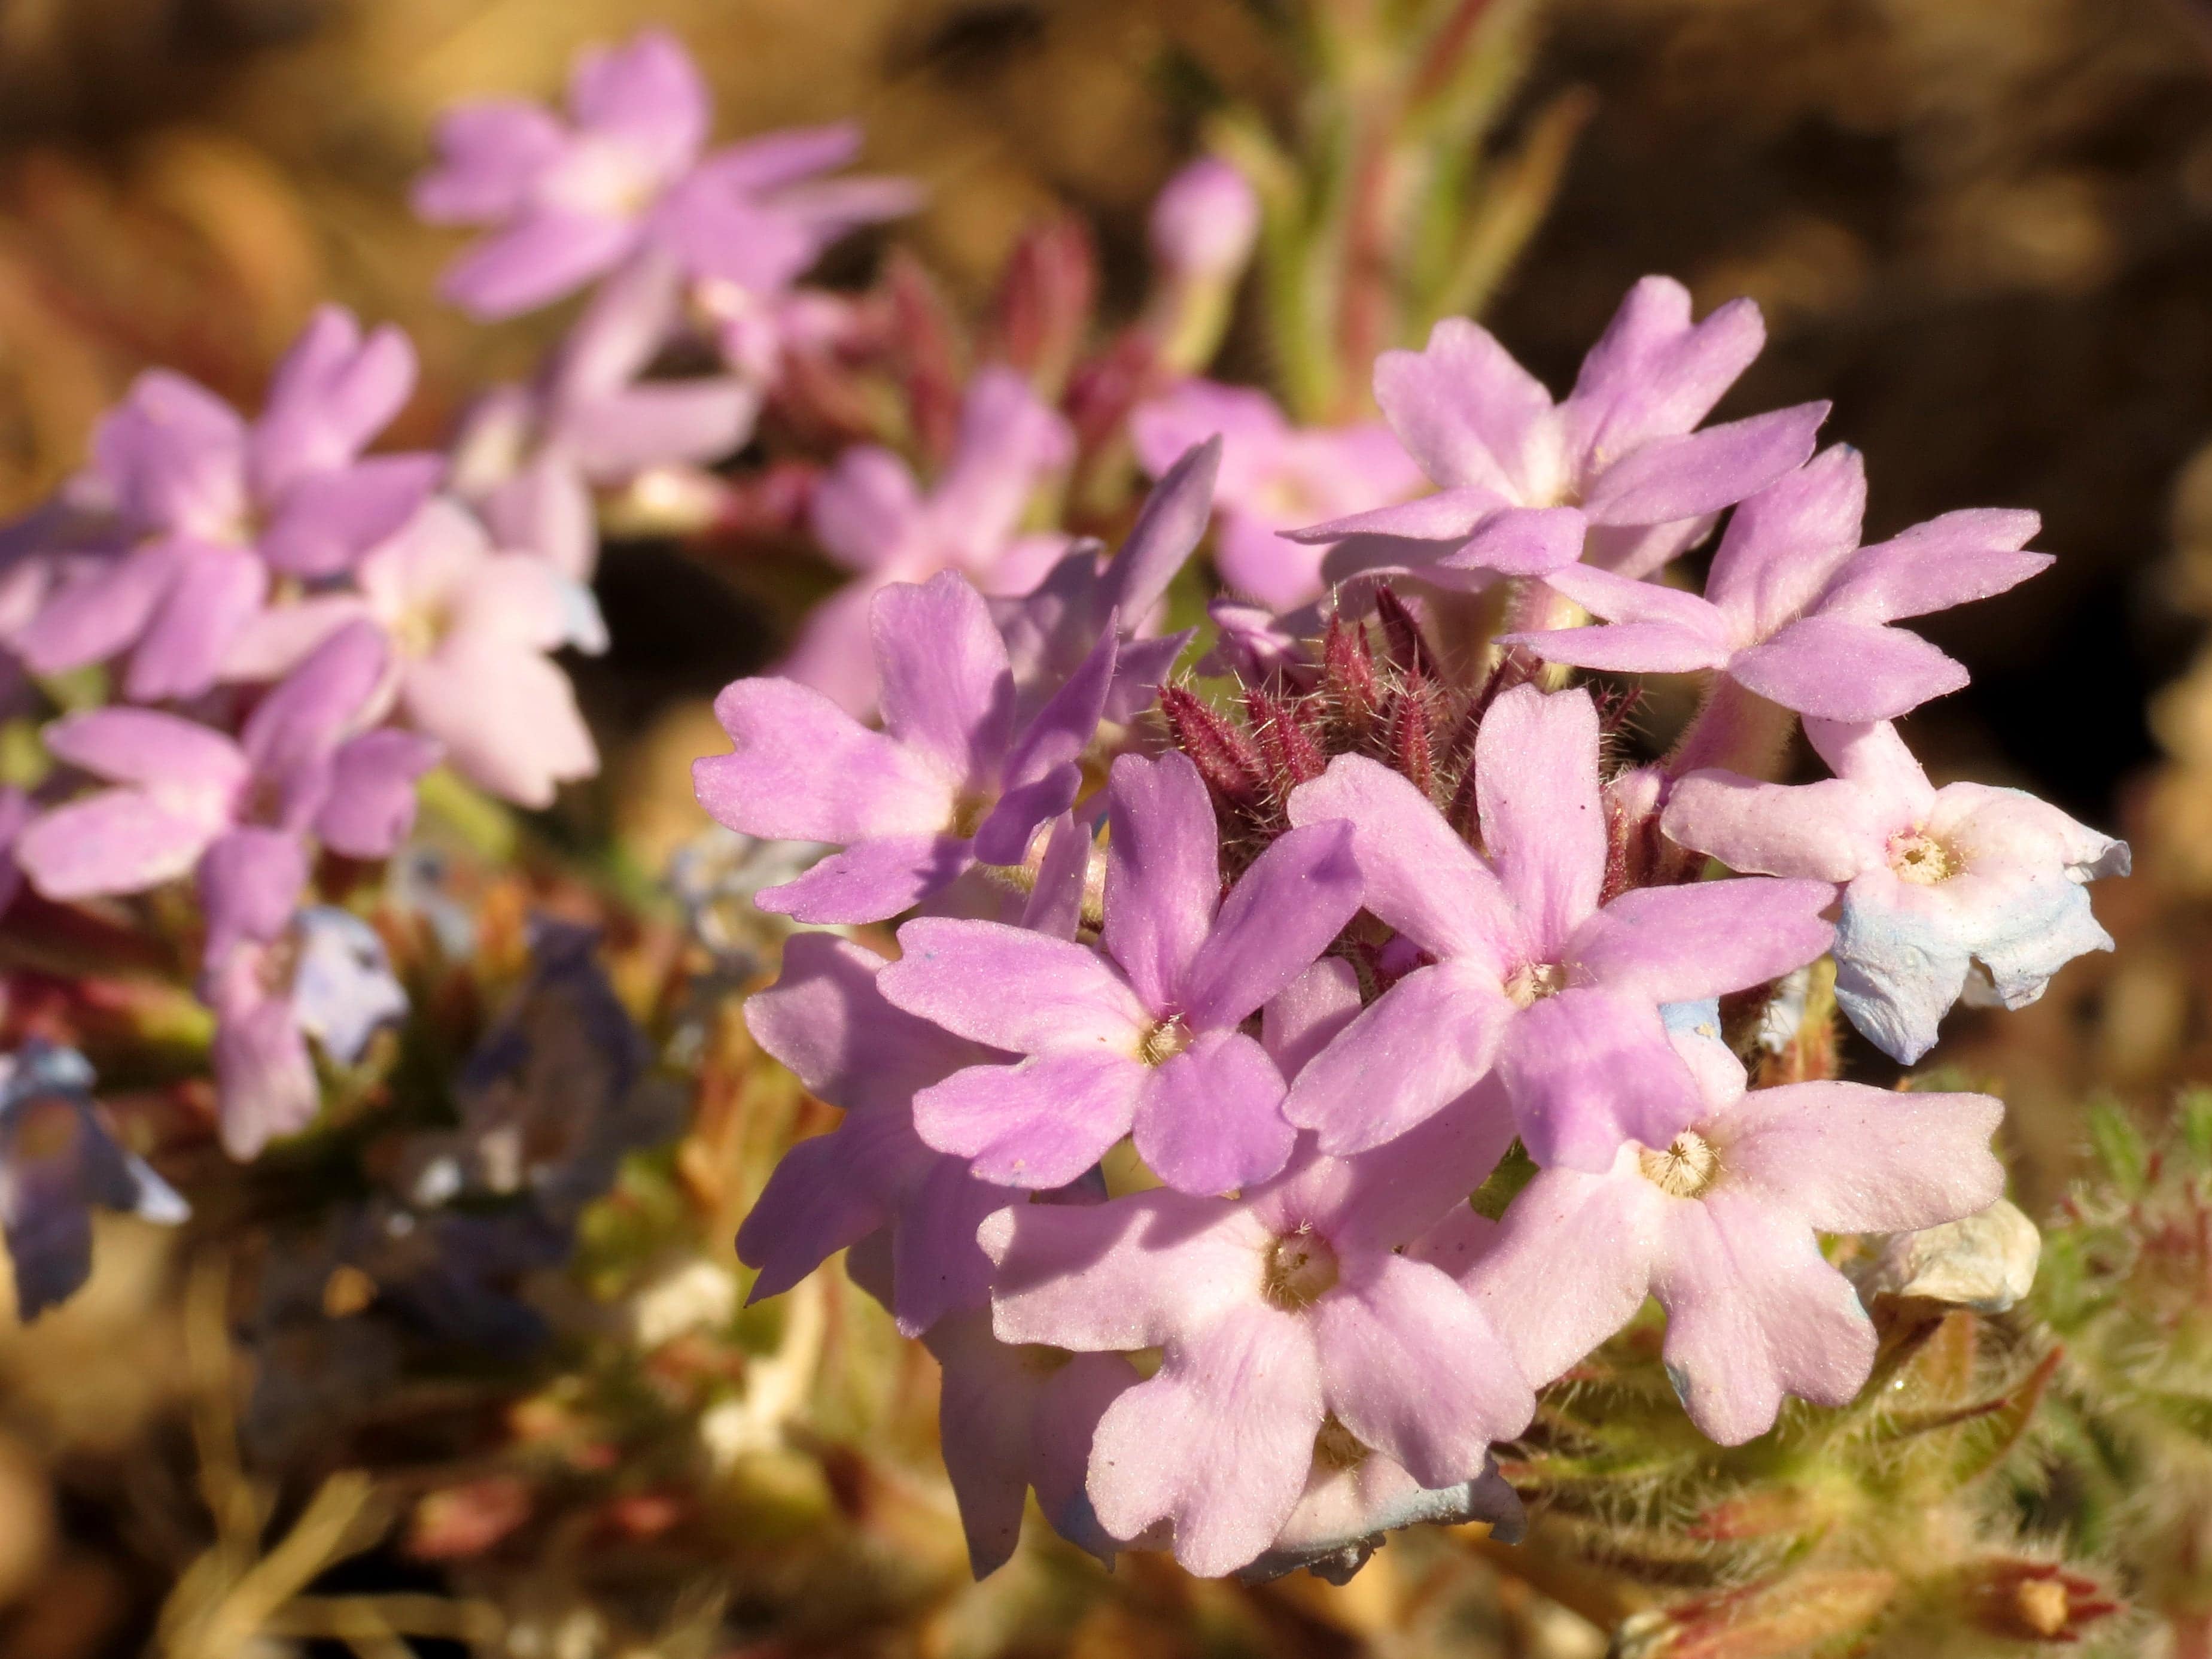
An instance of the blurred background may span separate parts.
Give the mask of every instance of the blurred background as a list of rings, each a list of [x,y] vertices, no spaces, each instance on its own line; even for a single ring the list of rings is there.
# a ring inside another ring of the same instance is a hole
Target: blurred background
[[[1557,162],[1484,320],[1557,388],[1638,275],[1678,275],[1705,308],[1741,293],[1763,305],[1772,342],[1721,414],[1832,398],[1829,432],[1869,454],[1871,538],[1962,505],[2033,507],[2057,566],[2040,581],[1935,620],[1931,636],[1974,670],[1972,689],[1914,717],[1912,735],[1936,774],[2020,784],[2136,844],[2138,875],[2097,892],[2119,951],[2071,967],[2042,1004],[2007,1022],[1961,1020],[1941,1058],[2003,1091],[2014,1108],[2020,1202],[2039,1215],[2081,1171],[2081,1101],[2100,1095],[2149,1109],[2212,1070],[2212,660],[2194,668],[2212,582],[2212,4],[2171,0],[1492,0],[1514,32],[1486,143],[1503,155],[1544,136]],[[1096,230],[1109,323],[1142,302],[1146,205],[1226,108],[1291,129],[1308,94],[1278,0],[0,0],[0,510],[24,509],[79,465],[92,419],[149,363],[174,365],[246,406],[318,300],[403,324],[423,352],[423,385],[393,442],[441,442],[473,387],[526,374],[568,314],[478,327],[433,296],[459,239],[416,223],[404,200],[437,111],[464,95],[553,95],[577,46],[662,22],[685,40],[715,88],[722,136],[853,116],[866,128],[863,168],[917,178],[929,194],[919,216],[839,249],[827,278],[859,286],[899,247],[920,257],[957,308],[981,306],[1025,230],[1071,210]],[[821,1413],[823,1443],[759,1479],[790,1483],[747,1543],[773,1570],[574,1624],[550,1614],[514,1654],[854,1652],[1458,1651],[1569,1656],[1604,1650],[1594,1617],[1632,1607],[1469,1551],[1441,1578],[1421,1552],[1340,1593],[1303,1581],[1263,1597],[1138,1565],[1107,1610],[1036,1620],[1029,1602],[1088,1607],[1064,1562],[975,1599],[929,1495],[837,1448],[837,1410]],[[0,1347],[0,1659],[139,1651],[185,1543],[161,1535],[191,1500],[167,1396],[185,1383],[191,1308],[154,1244],[113,1252],[82,1304]],[[769,656],[777,604],[711,539],[614,544],[599,576],[613,650],[575,671],[609,768],[570,816],[664,848],[694,828],[685,764],[704,748],[702,699]],[[320,1587],[442,1595],[468,1583],[471,1524],[501,1540],[500,1489],[483,1487]],[[536,1538],[501,1595],[564,1608],[585,1554],[662,1537],[643,1512]],[[483,1638],[459,1599],[442,1635],[231,1631],[229,1651],[450,1652]],[[841,1575],[786,1547],[821,1508],[871,1516],[894,1543]],[[877,1329],[870,1381],[796,1384],[919,1400],[928,1379]],[[1222,375],[1258,373],[1262,343],[1232,332]],[[817,1376],[861,1360],[833,1347]]]

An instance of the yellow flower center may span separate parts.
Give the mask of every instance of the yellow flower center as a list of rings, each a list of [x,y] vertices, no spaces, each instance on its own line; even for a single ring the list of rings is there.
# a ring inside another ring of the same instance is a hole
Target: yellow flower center
[[[1962,861],[1939,840],[1917,831],[1894,837],[1888,846],[1891,869],[1902,880],[1918,885],[1932,885],[1947,880],[1960,871]]]
[[[1273,1306],[1287,1312],[1303,1311],[1337,1284],[1340,1273],[1337,1257],[1328,1242],[1306,1228],[1276,1239],[1267,1251],[1263,1276],[1263,1296]]]
[[[1193,1040],[1194,1034],[1178,1014],[1153,1025],[1139,1041],[1139,1058],[1147,1065],[1156,1067],[1164,1064],[1185,1051]]]
[[[1671,1196],[1686,1199],[1697,1197],[1712,1183],[1719,1170],[1719,1159],[1711,1146],[1699,1135],[1686,1130],[1663,1150],[1641,1150],[1638,1157],[1642,1175]]]
[[[1565,987],[1566,972],[1564,965],[1557,963],[1534,963],[1522,966],[1509,979],[1504,986],[1505,996],[1518,1007],[1525,1009],[1543,999],[1555,995]]]

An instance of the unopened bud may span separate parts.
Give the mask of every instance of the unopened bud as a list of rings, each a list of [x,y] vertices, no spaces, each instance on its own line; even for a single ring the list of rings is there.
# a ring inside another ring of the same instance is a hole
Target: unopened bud
[[[2066,1571],[2056,1564],[2002,1559],[1977,1569],[1971,1594],[1977,1622],[1993,1633],[2016,1640],[2071,1644],[2079,1641],[2082,1627],[2118,1611],[2118,1603],[2105,1595],[2094,1579]]]
[[[1182,278],[1234,281],[1250,258],[1259,230],[1260,206],[1250,185],[1237,168],[1218,158],[1206,156],[1187,165],[1169,180],[1154,203],[1149,226],[1152,250],[1168,272]]]

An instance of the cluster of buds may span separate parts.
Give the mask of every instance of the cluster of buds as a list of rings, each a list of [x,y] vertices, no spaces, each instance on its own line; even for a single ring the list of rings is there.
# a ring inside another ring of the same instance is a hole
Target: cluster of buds
[[[1097,1552],[1157,1546],[1204,1575],[1354,1571],[1386,1530],[1419,1519],[1519,1520],[1491,1449],[1528,1428],[1538,1397],[1657,1297],[1667,1373],[1697,1430],[1724,1446],[1765,1434],[1787,1396],[1842,1406],[1877,1362],[1877,1327],[1820,1236],[1911,1232],[1972,1217],[2000,1199],[1996,1100],[1837,1081],[1825,1062],[1753,1081],[1729,1040],[1743,1022],[1793,1024],[1813,967],[1861,1032],[1901,1060],[1917,1058],[1960,997],[2026,1003],[2071,955],[2110,944],[2088,915],[2085,881],[2125,863],[2125,849],[2017,791],[1929,784],[1889,723],[1964,680],[1964,669],[1893,621],[2002,590],[2040,569],[2029,514],[1964,512],[1862,547],[1863,471],[1849,449],[1813,454],[1820,406],[1700,426],[1762,340],[1757,311],[1741,301],[1695,324],[1679,285],[1640,283],[1560,404],[1472,323],[1443,322],[1425,351],[1383,354],[1375,393],[1395,442],[1437,491],[1300,530],[1328,589],[1221,634],[1237,683],[1159,684],[1179,638],[1155,635],[1159,597],[1200,537],[1219,457],[1211,439],[1170,466],[1121,553],[1068,552],[1026,598],[991,603],[956,572],[879,592],[870,605],[879,726],[787,680],[738,681],[717,705],[736,749],[695,769],[702,803],[746,835],[824,844],[826,857],[758,902],[803,923],[897,925],[896,961],[855,938],[801,935],[747,1015],[760,1042],[848,1117],[787,1156],[739,1237],[761,1296],[784,1290],[836,1250],[945,1364],[944,1446],[979,1571],[1006,1558],[1026,1486],[1062,1534]],[[1668,755],[1638,765],[1617,753],[1627,704],[1569,683],[1571,668],[1709,674],[1705,702]],[[1765,782],[1799,714],[1836,777],[1808,786]],[[1662,578],[1728,515],[1702,599]]]

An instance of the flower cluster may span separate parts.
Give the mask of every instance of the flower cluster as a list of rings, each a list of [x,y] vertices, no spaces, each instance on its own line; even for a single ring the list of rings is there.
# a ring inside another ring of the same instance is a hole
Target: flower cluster
[[[1765,1073],[1757,1043],[1826,957],[1844,1013],[1899,1060],[1917,1059],[1956,1000],[2031,1001],[2071,955],[2104,947],[2083,884],[2126,864],[2126,849],[2017,791],[1929,784],[1890,723],[1965,674],[1896,620],[2002,591],[2039,570],[2031,514],[1962,512],[1863,547],[1863,471],[1851,450],[1814,451],[1821,406],[1703,424],[1763,339],[1747,302],[1693,321],[1686,291],[1658,278],[1639,283],[1561,402],[1464,320],[1376,365],[1382,427],[1297,432],[1263,400],[1194,381],[1135,411],[1138,451],[1162,480],[1117,556],[1070,550],[1027,599],[987,601],[959,559],[868,599],[879,725],[784,679],[739,680],[717,704],[735,751],[696,764],[700,801],[744,836],[819,844],[819,862],[758,902],[800,921],[896,930],[792,937],[781,980],[747,1005],[756,1039],[846,1118],[786,1156],[738,1240],[761,1296],[784,1291],[836,1251],[945,1365],[944,1447],[979,1573],[1011,1551],[1027,1487],[1062,1534],[1094,1552],[1161,1546],[1200,1574],[1352,1571],[1388,1529],[1424,1519],[1517,1520],[1491,1450],[1527,1427],[1537,1395],[1657,1297],[1668,1371],[1692,1422],[1722,1444],[1767,1431],[1787,1397],[1844,1405],[1875,1363],[1875,1327],[1820,1235],[1908,1233],[1978,1213],[2001,1198],[1995,1099]],[[1243,681],[1173,682],[1151,613],[1198,540],[1218,506],[1221,650]],[[1572,685],[1571,668],[1707,674],[1705,700],[1670,751],[1640,764],[1623,751],[1634,698]],[[1832,778],[1774,783],[1797,715]],[[1726,517],[1702,598],[1669,577]],[[902,575],[905,541],[887,534],[873,567]]]
[[[169,370],[145,373],[93,433],[90,465],[8,534],[0,585],[0,640],[11,657],[10,711],[38,712],[38,687],[78,676],[41,738],[49,766],[33,790],[0,793],[8,897],[20,875],[50,901],[96,900],[195,880],[204,926],[198,989],[218,1018],[213,1049],[225,1146],[240,1159],[312,1121],[322,1102],[314,1048],[339,1067],[359,1061],[374,1031],[407,1011],[378,935],[355,913],[317,901],[318,860],[383,861],[410,833],[420,778],[439,763],[501,800],[534,808],[599,768],[598,751],[556,652],[603,650],[606,634],[592,592],[600,488],[732,454],[748,440],[783,336],[836,305],[793,284],[831,240],[856,224],[904,209],[911,192],[886,180],[820,180],[857,143],[847,128],[775,135],[702,156],[709,111],[697,71],[670,38],[649,33],[623,48],[586,54],[573,87],[573,126],[511,100],[465,107],[449,116],[416,204],[426,217],[500,226],[453,269],[449,293],[481,316],[511,314],[598,280],[599,288],[532,387],[495,390],[471,412],[449,452],[368,453],[413,396],[417,360],[404,334],[323,308],[277,367],[257,418]],[[728,363],[713,374],[668,379],[657,365],[711,313]],[[975,445],[1002,443],[1004,424],[979,412]],[[936,516],[945,524],[980,509],[971,489]],[[896,575],[934,568],[920,552],[889,567]]]

